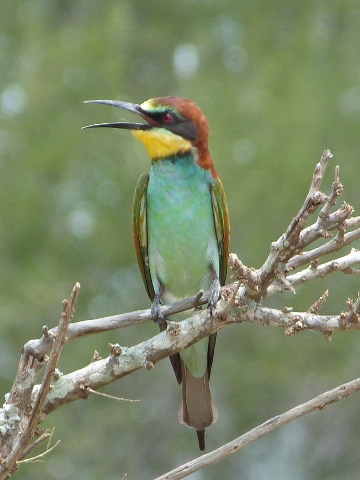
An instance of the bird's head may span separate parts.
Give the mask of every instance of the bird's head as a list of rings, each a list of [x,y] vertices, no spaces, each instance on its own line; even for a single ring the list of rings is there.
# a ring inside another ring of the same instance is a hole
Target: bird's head
[[[122,108],[138,115],[143,119],[146,123],[122,122],[104,123],[91,125],[82,128],[108,127],[126,129],[131,131],[144,145],[153,161],[164,158],[170,158],[176,155],[182,156],[194,151],[198,162],[202,168],[211,170],[214,177],[217,176],[208,150],[209,126],[206,118],[195,102],[179,97],[170,96],[150,99],[139,105],[127,102],[108,100],[91,100],[84,103],[98,103]]]

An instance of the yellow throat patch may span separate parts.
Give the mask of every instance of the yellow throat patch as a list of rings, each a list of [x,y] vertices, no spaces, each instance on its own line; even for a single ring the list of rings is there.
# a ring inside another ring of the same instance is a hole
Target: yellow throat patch
[[[192,145],[190,141],[165,129],[159,129],[141,130],[132,130],[133,135],[139,140],[141,141],[147,150],[152,160],[163,158],[168,158],[177,154],[183,154],[191,149]]]

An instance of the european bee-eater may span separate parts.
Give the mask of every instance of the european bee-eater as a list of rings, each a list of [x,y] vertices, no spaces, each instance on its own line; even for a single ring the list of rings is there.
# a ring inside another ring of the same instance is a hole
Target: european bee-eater
[[[144,145],[151,158],[150,171],[139,178],[135,192],[133,204],[133,233],[138,263],[147,292],[152,302],[153,319],[158,322],[162,330],[166,328],[166,323],[160,312],[160,303],[170,303],[194,295],[201,289],[211,292],[208,306],[211,314],[220,296],[220,286],[225,282],[229,249],[229,217],[223,187],[215,169],[208,148],[209,128],[207,120],[196,104],[186,99],[177,97],[161,97],[148,100],[140,105],[121,101],[96,100],[85,103],[99,103],[122,108],[140,116],[147,123],[118,122],[92,125],[88,127],[112,127],[130,130]],[[199,449],[205,450],[205,431],[218,417],[211,398],[209,383],[216,339],[216,332],[170,358],[178,383],[182,385],[182,403],[179,413],[179,421],[197,430]],[[173,320],[182,320],[190,315],[186,312],[172,316]]]

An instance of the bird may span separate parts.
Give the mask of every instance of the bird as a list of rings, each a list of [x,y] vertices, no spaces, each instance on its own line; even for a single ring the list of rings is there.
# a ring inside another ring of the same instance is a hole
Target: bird
[[[207,120],[197,104],[187,99],[175,96],[164,96],[150,99],[140,104],[114,100],[89,100],[84,103],[98,103],[120,108],[133,113],[142,119],[143,123],[122,121],[89,125],[83,128],[109,127],[129,130],[145,147],[151,159],[150,171],[140,176],[134,193],[132,216],[134,245],[141,274],[148,295],[152,303],[151,310],[153,318],[159,325],[161,330],[166,330],[166,320],[160,312],[160,306],[194,295],[200,290],[210,291],[208,309],[211,316],[221,295],[221,286],[225,283],[229,250],[230,232],[229,215],[223,186],[214,166],[208,147],[210,128]],[[217,411],[212,401],[209,385],[217,333],[213,333],[186,349],[169,357],[178,383],[182,385],[182,400],[179,412],[179,420],[196,430],[200,450],[205,450],[205,429],[217,420]],[[189,312],[172,315],[171,320],[180,321],[189,317]]]

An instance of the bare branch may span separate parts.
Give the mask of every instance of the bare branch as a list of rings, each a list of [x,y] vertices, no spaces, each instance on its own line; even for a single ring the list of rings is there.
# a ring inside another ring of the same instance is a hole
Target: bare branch
[[[63,300],[63,310],[58,329],[58,333],[53,343],[51,353],[46,366],[43,379],[34,396],[34,384],[40,369],[41,365],[36,359],[31,359],[27,353],[23,352],[20,362],[17,376],[6,404],[18,409],[19,421],[15,428],[10,428],[3,437],[1,444],[2,460],[0,464],[0,480],[4,480],[13,474],[17,467],[17,462],[24,457],[24,452],[29,448],[29,444],[34,436],[36,428],[40,420],[42,410],[51,386],[51,381],[54,375],[56,365],[63,347],[66,342],[66,333],[73,314],[75,302],[81,285],[76,284],[73,290],[69,301]],[[29,389],[24,392],[21,401],[17,400],[22,393],[21,383],[30,384]],[[30,393],[32,398],[30,403]]]
[[[286,277],[289,284],[293,287],[318,278],[323,278],[337,270],[346,273],[356,273],[351,269],[356,265],[360,265],[360,251],[352,248],[352,251],[347,255],[325,263],[321,265],[312,264],[307,268],[296,273]],[[286,289],[289,289],[281,282],[275,281],[268,289],[268,296],[282,292]]]
[[[290,271],[321,257],[338,251],[344,247],[351,244],[360,238],[360,228],[341,236],[343,235],[338,235],[326,243],[310,251],[301,253],[300,255],[297,255],[290,259],[286,266],[286,270]]]
[[[68,340],[84,337],[86,336],[139,324],[152,320],[151,309],[141,310],[128,313],[115,315],[91,320],[86,320],[69,325],[67,336]],[[209,298],[210,292],[199,291],[195,296],[184,299],[169,305],[162,306],[160,312],[167,317],[173,314],[191,309],[207,303]],[[48,352],[51,347],[52,340],[56,337],[58,331],[58,327],[48,330],[44,326],[46,333],[39,339],[31,340],[26,343],[23,348],[26,353],[36,358],[41,359]]]
[[[320,205],[329,202],[329,198],[319,190],[324,176],[327,165],[332,156],[331,151],[325,150],[320,161],[316,166],[312,179],[309,191],[302,207],[298,213],[290,223],[286,231],[277,241],[272,243],[269,256],[261,268],[257,272],[260,279],[257,285],[257,290],[247,290],[247,296],[257,301],[267,296],[267,290],[270,284],[277,278],[281,279],[285,284],[282,272],[286,273],[285,266],[288,261],[296,254],[300,253],[303,247],[301,243],[301,233],[309,219]]]
[[[96,351],[90,364],[65,376],[55,369],[64,343],[76,338],[142,323],[152,318],[150,309],[70,324],[80,284],[76,284],[69,301],[64,301],[62,317],[58,327],[52,328],[43,327],[42,338],[28,341],[23,349],[16,378],[5,405],[0,411],[0,441],[1,452],[0,467],[0,480],[4,480],[14,473],[20,460],[47,438],[49,432],[40,431],[37,426],[51,412],[67,403],[87,397],[102,387],[140,368],[153,369],[158,361],[183,349],[214,332],[236,322],[249,322],[282,327],[287,336],[311,329],[319,331],[329,340],[333,331],[360,330],[360,293],[355,301],[347,299],[348,311],[327,315],[318,315],[328,295],[327,291],[305,312],[293,312],[291,306],[282,310],[264,307],[260,302],[268,296],[288,290],[294,293],[297,285],[340,271],[346,274],[359,274],[360,251],[353,248],[350,253],[326,262],[320,263],[323,256],[340,250],[360,238],[360,217],[351,217],[354,209],[346,203],[332,212],[343,190],[339,177],[339,168],[335,166],[335,176],[330,195],[324,194],[320,189],[328,163],[332,155],[327,149],[315,169],[309,190],[302,207],[279,239],[271,244],[269,256],[260,269],[245,266],[234,253],[230,255],[230,264],[237,281],[222,288],[222,299],[213,315],[206,310],[199,310],[199,306],[208,303],[209,292],[199,291],[195,296],[161,308],[161,313],[168,318],[175,313],[188,310],[189,318],[181,322],[168,322],[167,329],[151,338],[132,347],[123,347],[117,344],[109,344],[109,356],[102,360]],[[225,453],[215,454],[216,461],[238,450],[251,441],[294,418],[320,407],[317,402],[321,396],[286,413],[282,423],[277,423],[282,416],[276,417],[231,443]],[[350,383],[342,387],[337,399],[347,396]],[[320,208],[318,217],[312,225],[306,226],[312,216]],[[313,242],[322,238],[325,243],[315,248],[309,247]],[[45,370],[41,384],[35,385],[43,366]],[[160,478],[184,478],[174,476]],[[185,469],[186,475],[191,471]]]
[[[356,393],[360,390],[360,378],[354,380],[339,386],[285,412],[270,419],[239,437],[234,440],[183,465],[153,480],[179,480],[199,470],[216,463],[233,454],[238,452],[248,445],[270,433],[282,426],[298,418],[325,408]]]
[[[340,313],[336,315],[321,315],[308,312],[294,312],[290,310],[282,311],[265,307],[255,304],[239,307],[235,302],[226,313],[226,319],[223,318],[223,311],[220,306],[220,318],[210,316],[206,310],[197,312],[188,319],[181,322],[168,322],[167,330],[158,334],[151,338],[132,347],[116,347],[107,358],[92,362],[87,366],[69,374],[60,376],[53,381],[51,390],[48,395],[42,411],[42,419],[51,412],[65,404],[81,398],[87,398],[91,390],[96,390],[121,378],[141,368],[152,369],[158,361],[189,346],[200,339],[233,323],[249,322],[281,327],[286,329],[287,335],[304,330],[317,330],[327,335],[329,332],[345,330],[360,330],[360,322],[355,322],[352,316]],[[39,387],[34,386],[34,395]]]

